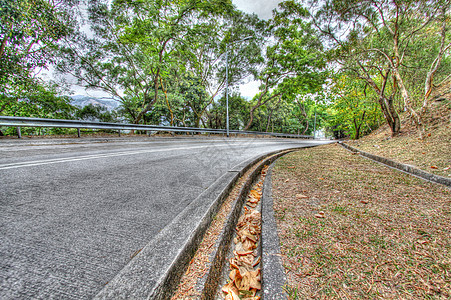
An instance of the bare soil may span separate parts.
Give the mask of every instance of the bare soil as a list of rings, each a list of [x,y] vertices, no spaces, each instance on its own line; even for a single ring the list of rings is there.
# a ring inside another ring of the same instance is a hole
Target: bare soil
[[[290,299],[450,299],[451,295],[451,191],[444,186],[427,182],[360,157],[335,144],[301,150],[278,159],[273,172],[273,196],[283,261],[287,273],[288,283],[285,287]]]

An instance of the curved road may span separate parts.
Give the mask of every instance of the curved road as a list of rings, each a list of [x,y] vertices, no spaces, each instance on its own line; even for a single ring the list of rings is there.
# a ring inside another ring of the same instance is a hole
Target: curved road
[[[95,296],[133,257],[142,248],[193,200],[223,174],[240,163],[268,152],[290,148],[310,146],[326,143],[322,141],[283,139],[151,139],[144,138],[139,140],[123,139],[107,142],[58,143],[58,141],[36,144],[0,140],[0,299],[32,299],[89,299]]]

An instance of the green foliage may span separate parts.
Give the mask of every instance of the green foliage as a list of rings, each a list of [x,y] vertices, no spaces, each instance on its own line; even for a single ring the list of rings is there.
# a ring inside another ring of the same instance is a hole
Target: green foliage
[[[268,33],[274,41],[266,48],[265,64],[258,76],[259,81],[262,83],[260,88],[261,92],[255,104],[251,109],[250,114],[250,120],[245,128],[251,128],[253,121],[254,111],[260,107],[273,100],[280,99],[285,102],[293,101],[300,95],[312,94],[319,91],[326,78],[326,73],[322,72],[325,66],[325,61],[323,57],[322,46],[317,34],[312,26],[304,20],[308,15],[307,10],[297,1],[290,0],[279,4],[279,9],[274,11],[274,15],[268,24]]]
[[[70,33],[73,23],[66,10],[77,1],[62,1],[57,3],[44,0],[0,0],[0,114],[5,115],[50,118],[58,118],[71,119],[75,108],[70,105],[70,98],[58,95],[56,86],[44,83],[36,77],[36,73],[50,65],[54,58],[54,49],[59,41]],[[28,128],[23,130],[23,134],[47,131],[55,133],[65,131],[60,129],[38,129]],[[4,132],[11,135],[15,129],[9,128]]]
[[[27,87],[28,92],[23,94],[24,96],[0,94],[0,115],[18,116],[57,119],[72,119],[76,108],[70,104],[71,99],[66,96],[58,96],[57,92],[54,86],[51,86],[40,83],[36,83],[32,86]],[[33,128],[28,128],[22,132],[25,134],[31,134],[42,131],[41,129]],[[47,129],[46,132],[53,133],[61,133],[65,130],[57,129]],[[3,133],[8,134],[14,134],[14,128],[9,128]]]
[[[12,94],[17,86],[23,87],[24,83],[30,80],[36,68],[47,67],[52,58],[52,49],[60,39],[68,34],[70,30],[70,19],[65,12],[63,2],[57,6],[46,0],[0,0],[0,93]]]
[[[328,121],[328,127],[332,129],[336,132],[342,132],[346,135],[350,136],[356,140],[363,134],[369,133],[380,125],[382,117],[377,101],[373,99],[378,97],[365,83],[353,77],[342,74],[334,78],[332,93],[335,97],[333,103],[329,109],[330,113]],[[339,137],[338,133],[335,137]]]
[[[90,12],[91,26],[95,33],[95,37],[90,39],[80,34],[76,36],[62,50],[62,55],[70,58],[61,60],[59,67],[59,71],[73,74],[85,87],[101,89],[121,99],[123,106],[133,103],[137,104],[125,108],[124,112],[136,123],[140,122],[150,110],[169,93],[174,93],[172,81],[184,76],[183,74],[190,71],[200,80],[205,90],[210,82],[216,80],[214,69],[207,70],[207,74],[201,74],[207,64],[210,68],[218,57],[221,49],[217,41],[222,24],[223,17],[234,11],[230,1],[195,1],[189,0],[175,1],[146,1],[114,1],[110,7],[106,1],[91,1]],[[194,123],[198,123],[209,102],[216,93],[208,99],[201,99],[201,103],[207,101],[207,105],[202,104],[202,110],[194,112],[200,115]],[[205,48],[211,53],[204,52]],[[166,89],[161,85],[167,85]]]
[[[265,75],[271,74],[275,80],[278,92],[281,93],[286,100],[293,100],[299,95],[318,92],[321,88],[327,74],[321,71],[325,66],[325,61],[323,55],[323,47],[314,28],[309,23],[303,20],[308,16],[308,12],[298,1],[290,0],[281,3],[273,18],[270,23],[270,29],[275,39],[275,44],[267,48],[267,53],[269,65],[263,73]]]
[[[232,92],[229,96],[229,126],[230,130],[242,130],[247,122],[249,115],[249,105],[248,101],[244,98],[237,92]],[[207,113],[208,119],[207,123],[210,128],[221,129],[226,128],[226,100],[225,95],[212,104]]]
[[[329,48],[328,57],[342,71],[346,71],[367,84],[378,95],[374,99],[378,102],[381,110],[394,136],[400,131],[400,123],[397,110],[407,110],[419,130],[420,138],[423,134],[422,116],[430,104],[429,94],[433,86],[433,80],[442,80],[450,74],[450,57],[445,53],[451,49],[451,37],[449,29],[450,11],[451,2],[447,0],[427,1],[418,0],[384,1],[358,0],[330,0],[312,3],[315,14],[312,21],[321,32]]]
[[[66,96],[58,96],[54,87],[40,84],[35,84],[32,92],[27,93],[24,97],[0,94],[0,110],[1,114],[6,115],[23,116],[45,118],[63,118],[70,119],[72,114],[76,110],[70,103],[70,98]]]
[[[116,119],[116,117],[104,107],[97,105],[90,104],[88,105],[83,107],[75,112],[75,118],[81,120],[89,121],[110,122],[114,122]]]

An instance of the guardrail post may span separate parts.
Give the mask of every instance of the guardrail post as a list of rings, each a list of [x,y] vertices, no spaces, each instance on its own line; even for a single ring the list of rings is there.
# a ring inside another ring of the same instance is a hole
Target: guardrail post
[[[77,128],[77,135],[79,139],[81,136],[80,128]]]
[[[118,130],[118,134],[120,138],[121,136],[121,130]]]
[[[19,140],[22,136],[21,135],[21,129],[22,128],[18,127],[16,129],[17,131],[17,133]]]

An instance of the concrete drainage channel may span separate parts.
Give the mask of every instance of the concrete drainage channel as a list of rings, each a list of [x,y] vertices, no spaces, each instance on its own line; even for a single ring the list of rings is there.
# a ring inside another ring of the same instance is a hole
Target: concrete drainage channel
[[[279,157],[295,150],[290,149],[279,152],[271,153],[253,160],[245,162],[235,167],[220,178],[197,198],[134,257],[102,290],[95,299],[203,299],[215,299],[220,291],[220,279],[228,276],[228,267],[224,267],[227,257],[231,251],[231,244],[237,223],[252,186],[260,176],[263,168],[269,165]],[[203,257],[201,264],[200,271],[191,276],[191,282],[186,283],[186,275],[198,264],[195,260],[197,256]],[[183,289],[184,280],[190,296]],[[259,245],[261,252],[261,241]],[[263,198],[265,193],[263,188]]]
[[[229,258],[235,264],[237,276],[245,275],[246,271],[255,275],[261,281],[259,257],[261,257],[261,234],[257,233],[256,244],[257,248],[249,253],[251,260],[250,265],[240,267],[241,275],[238,271],[236,256],[237,249],[232,241],[236,235],[237,223],[243,219],[245,213],[252,211],[261,212],[262,180],[269,165],[279,157],[292,151],[285,151],[268,157],[251,167],[239,180],[218,212],[217,217],[206,232],[206,237],[201,243],[187,271],[182,278],[178,288],[171,300],[182,299],[223,299],[222,294],[223,287],[229,280],[230,267]],[[256,198],[249,197],[250,192],[259,193],[258,201],[254,201],[254,205],[250,207],[247,200]],[[251,299],[258,299],[261,287],[256,291],[249,288],[247,292],[256,297]],[[233,291],[229,291],[230,299],[236,299],[231,296]],[[239,290],[235,289],[235,296],[239,295]],[[261,230],[261,217],[258,221]]]

